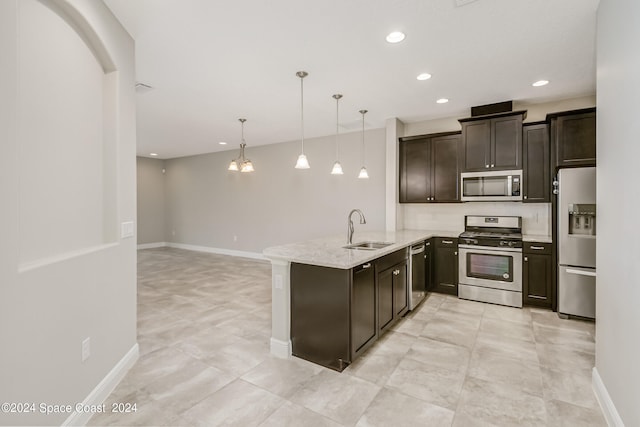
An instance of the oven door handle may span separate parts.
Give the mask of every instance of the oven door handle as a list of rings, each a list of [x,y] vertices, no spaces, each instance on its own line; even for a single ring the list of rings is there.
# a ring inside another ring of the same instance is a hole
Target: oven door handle
[[[459,249],[464,250],[467,252],[471,252],[489,254],[503,253],[506,254],[515,254],[522,253],[522,248],[516,248],[505,246],[507,247],[490,247],[482,246],[470,245],[458,244]]]

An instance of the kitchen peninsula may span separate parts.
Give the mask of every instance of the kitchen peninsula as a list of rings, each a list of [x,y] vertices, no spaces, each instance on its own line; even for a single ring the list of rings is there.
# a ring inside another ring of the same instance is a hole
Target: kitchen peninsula
[[[436,236],[456,238],[460,231],[401,230],[394,232],[356,232],[355,244],[362,242],[388,243],[383,247],[376,249],[348,249],[344,235],[266,248],[262,254],[272,262],[272,335],[270,345],[272,355],[286,358],[293,354],[340,371],[364,350],[399,317],[398,313],[406,313],[408,247]],[[302,315],[306,316],[305,322],[295,322]],[[310,316],[323,321],[306,321]]]

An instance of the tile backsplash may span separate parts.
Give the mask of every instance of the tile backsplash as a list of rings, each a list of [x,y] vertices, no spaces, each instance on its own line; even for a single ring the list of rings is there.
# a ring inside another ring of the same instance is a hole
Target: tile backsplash
[[[551,203],[494,202],[468,202],[466,203],[399,204],[399,213],[403,219],[404,229],[455,231],[464,231],[464,215],[522,216],[523,234],[551,236]]]

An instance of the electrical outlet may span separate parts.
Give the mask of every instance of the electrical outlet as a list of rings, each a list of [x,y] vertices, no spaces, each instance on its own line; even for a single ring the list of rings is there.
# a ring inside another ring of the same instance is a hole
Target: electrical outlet
[[[84,362],[90,357],[91,349],[90,337],[88,337],[82,341],[82,362]]]
[[[134,224],[131,220],[127,222],[123,222],[121,225],[121,238],[128,238],[133,236],[134,234]]]

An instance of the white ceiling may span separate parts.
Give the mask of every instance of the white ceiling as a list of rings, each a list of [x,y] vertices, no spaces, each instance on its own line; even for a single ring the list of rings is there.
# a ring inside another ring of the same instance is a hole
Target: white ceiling
[[[387,118],[396,117],[406,122],[453,116],[469,116],[469,107],[508,100],[531,103],[595,94],[595,37],[597,0],[477,0],[459,7],[468,0],[138,0],[104,0],[136,41],[136,80],[155,87],[151,92],[137,94],[138,155],[146,156],[155,151],[162,159],[231,149],[236,150],[240,141],[239,117],[246,117],[245,136],[248,147],[300,139],[300,79],[294,74],[301,69],[310,73],[304,81],[305,101],[305,138],[335,134],[335,92],[345,95],[340,102],[341,133],[361,129],[359,109],[367,109],[366,128],[381,128]],[[406,39],[398,44],[387,44],[385,36],[396,29],[406,33]],[[537,88],[530,85],[541,78],[551,81],[549,85]],[[432,74],[430,81],[415,80],[421,71]],[[434,102],[443,96],[451,100],[446,105]]]

